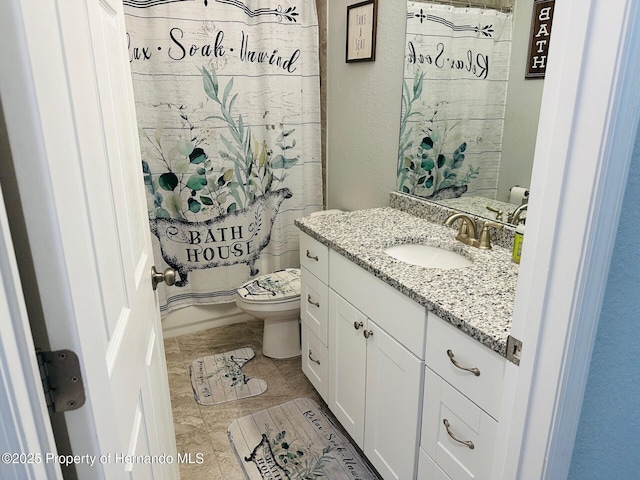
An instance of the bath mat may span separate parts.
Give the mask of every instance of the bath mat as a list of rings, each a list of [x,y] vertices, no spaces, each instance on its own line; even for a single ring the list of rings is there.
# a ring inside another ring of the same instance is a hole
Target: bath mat
[[[357,450],[336,427],[316,402],[310,399],[303,398],[294,400],[247,416],[233,422],[228,429],[229,439],[248,480],[269,479],[285,479],[296,480],[319,478],[328,480],[367,479],[375,480],[379,478],[360,455]]]
[[[249,347],[239,349],[196,359],[189,368],[195,399],[200,405],[213,405],[258,395],[267,390],[267,383],[261,379],[247,377],[241,370],[243,366],[255,356],[254,350]]]

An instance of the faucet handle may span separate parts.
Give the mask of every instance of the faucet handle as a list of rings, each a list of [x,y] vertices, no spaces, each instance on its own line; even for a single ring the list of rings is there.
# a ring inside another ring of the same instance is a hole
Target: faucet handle
[[[486,208],[488,210],[495,213],[496,215],[496,220],[502,220],[502,218],[504,211],[498,208],[492,207],[494,206],[487,205]]]
[[[489,227],[493,227],[494,228],[499,229],[503,228],[503,225],[495,222],[488,221],[484,223],[479,237],[478,244],[478,248],[484,250],[493,248],[491,246]]]
[[[470,237],[469,226],[469,224],[465,221],[461,221],[457,237],[461,238]],[[474,238],[475,236],[475,231],[473,236]]]

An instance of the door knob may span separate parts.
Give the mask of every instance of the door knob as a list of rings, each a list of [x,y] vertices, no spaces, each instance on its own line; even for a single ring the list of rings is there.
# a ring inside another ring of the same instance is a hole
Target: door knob
[[[152,286],[153,290],[156,290],[158,284],[164,281],[167,286],[171,286],[175,284],[176,275],[176,271],[172,268],[168,268],[162,273],[158,272],[154,265],[151,268],[151,276]]]

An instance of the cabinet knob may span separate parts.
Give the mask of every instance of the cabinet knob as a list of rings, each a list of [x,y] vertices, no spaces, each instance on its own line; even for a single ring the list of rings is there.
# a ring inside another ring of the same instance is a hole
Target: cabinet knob
[[[367,330],[363,331],[364,338],[370,338],[368,337],[373,336],[373,331],[371,330]]]
[[[480,376],[480,371],[478,368],[472,367],[466,367],[462,365],[455,360],[453,353],[451,349],[447,350],[447,354],[450,359],[450,360],[454,366],[462,370],[464,370],[472,373],[476,376]]]
[[[319,308],[320,306],[319,302],[316,302],[312,301],[310,294],[309,294],[307,299],[308,303],[315,306]]]
[[[357,330],[362,327],[363,327],[363,322],[356,322],[358,321],[354,322],[354,328]]]

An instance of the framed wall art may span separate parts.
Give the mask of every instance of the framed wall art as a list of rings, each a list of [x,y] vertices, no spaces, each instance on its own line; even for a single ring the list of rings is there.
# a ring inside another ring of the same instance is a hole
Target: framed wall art
[[[544,78],[546,73],[546,69],[554,10],[555,0],[534,0],[531,29],[529,48],[525,78],[529,79],[534,78]]]
[[[347,7],[346,62],[375,61],[375,49],[377,6],[377,0],[366,0]]]

